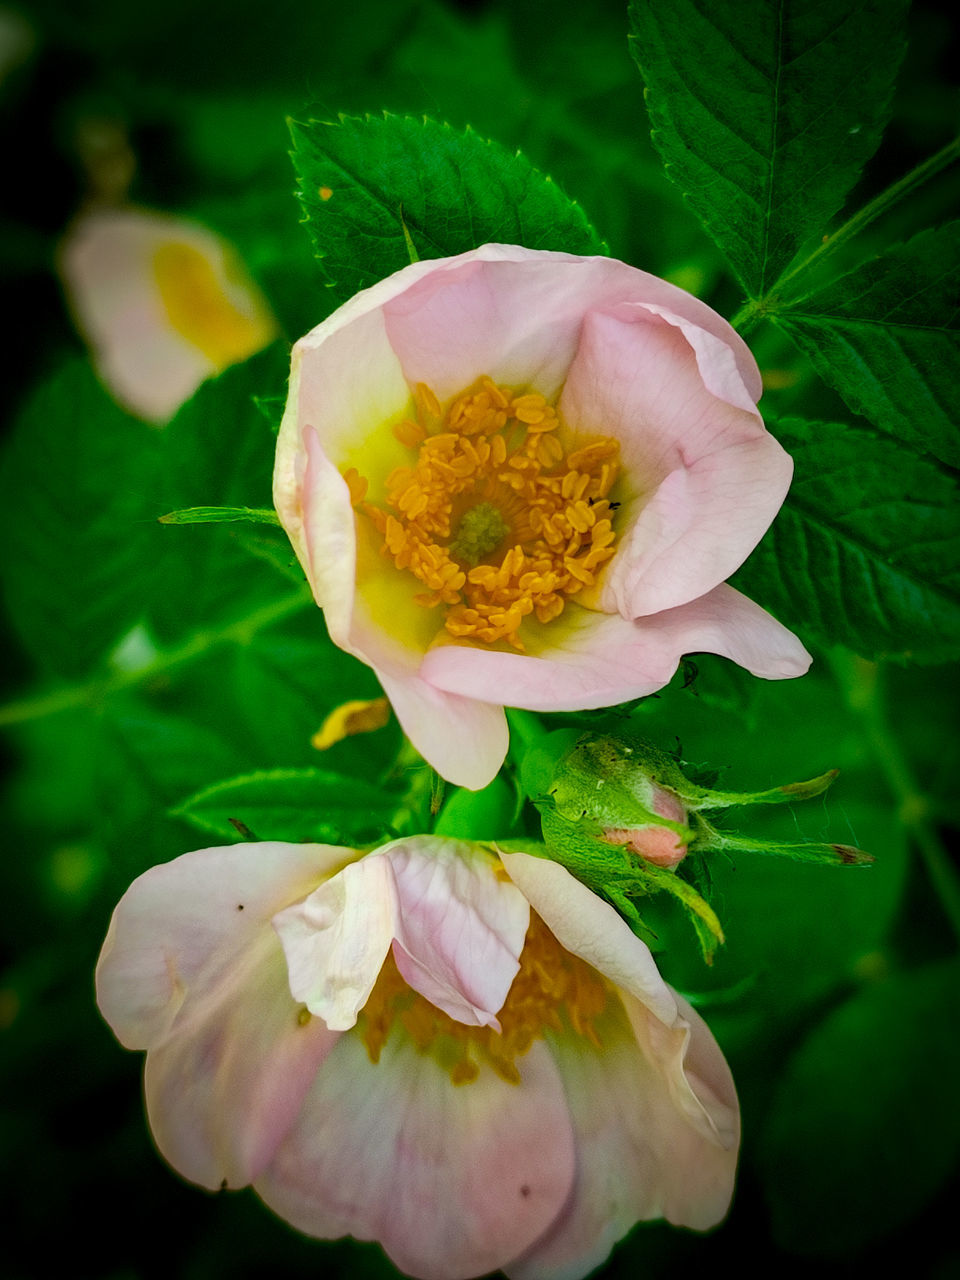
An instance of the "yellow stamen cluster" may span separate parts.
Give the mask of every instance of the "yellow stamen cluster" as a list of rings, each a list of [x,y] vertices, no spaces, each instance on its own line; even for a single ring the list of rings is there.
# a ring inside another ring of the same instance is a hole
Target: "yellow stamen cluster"
[[[431,1052],[448,1072],[454,1084],[465,1084],[475,1080],[484,1062],[508,1083],[520,1083],[520,1074],[516,1062],[547,1029],[577,1034],[599,1048],[595,1023],[607,1007],[610,992],[603,978],[581,959],[564,950],[540,918],[532,913],[518,972],[498,1016],[502,1030],[467,1025],[454,1020],[410,988],[400,974],[390,952],[360,1018],[360,1031],[371,1060],[375,1064],[397,1020],[421,1053]]]
[[[602,437],[566,455],[557,433],[560,423],[554,408],[538,393],[515,394],[486,377],[454,399],[444,413],[431,388],[419,383],[415,396],[416,414],[393,427],[394,437],[418,455],[413,465],[395,468],[386,479],[386,510],[365,502],[366,482],[353,468],[345,475],[353,499],[383,536],[383,552],[429,588],[414,598],[423,607],[445,606],[445,630],[461,640],[488,643],[506,641],[519,651],[525,648],[518,629],[530,614],[545,624],[561,614],[568,599],[595,583],[599,568],[613,556],[615,539],[608,496],[617,477],[619,444]]]

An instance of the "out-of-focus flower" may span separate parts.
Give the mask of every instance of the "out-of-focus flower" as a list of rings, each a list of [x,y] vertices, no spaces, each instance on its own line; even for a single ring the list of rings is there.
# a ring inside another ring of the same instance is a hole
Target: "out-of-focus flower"
[[[127,208],[94,210],[79,217],[68,232],[60,249],[60,271],[77,324],[90,346],[99,373],[117,400],[135,413],[153,422],[165,422],[206,378],[259,351],[277,336],[277,326],[268,306],[230,246],[206,228],[192,222],[156,212]]]
[[[352,299],[295,345],[288,402],[279,435],[274,484],[275,505],[326,617],[332,639],[375,669],[411,742],[445,778],[475,789],[489,783],[503,759],[508,738],[502,705],[538,710],[575,710],[610,705],[652,692],[668,682],[684,652],[716,651],[768,679],[802,675],[810,659],[796,638],[765,612],[722,581],[744,561],[776,514],[789,485],[793,465],[757,414],[760,374],[745,344],[719,315],[684,291],[618,261],[489,245],[456,258],[416,263]]]
[[[424,1280],[455,1280],[502,1268],[514,1279],[585,1276],[636,1221],[660,1217],[703,1231],[719,1221],[729,1204],[737,1156],[740,1117],[728,1067],[703,1021],[662,980],[648,950],[621,918],[554,861],[426,835],[399,840],[365,856],[341,847],[268,843],[201,850],[149,870],[132,885],[115,911],[96,974],[99,1006],[124,1046],[147,1050],[144,1091],[151,1128],[161,1152],[183,1176],[210,1189],[251,1184],[270,1207],[308,1235],[378,1240],[400,1269]]]

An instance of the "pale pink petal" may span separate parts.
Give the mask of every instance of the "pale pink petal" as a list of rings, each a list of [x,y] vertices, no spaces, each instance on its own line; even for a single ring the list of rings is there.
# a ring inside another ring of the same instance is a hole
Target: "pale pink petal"
[[[647,1061],[655,1065],[667,1087],[674,1106],[705,1139],[727,1150],[736,1149],[740,1135],[738,1102],[731,1072],[709,1029],[689,1003],[671,989],[679,1012],[678,1025],[685,1030],[680,1040],[633,994],[621,990],[622,1002],[638,1044]]]
[[[663,980],[649,950],[617,912],[555,861],[520,852],[510,852],[508,841],[498,850],[507,873],[564,948],[582,959],[619,987],[635,996],[667,1027],[675,1025],[679,1018],[675,996]]]
[[[390,339],[410,382],[426,381],[442,401],[462,390],[483,373],[505,384],[534,389],[549,397],[559,390],[576,351],[581,323],[587,313],[629,303],[651,304],[719,338],[732,352],[743,383],[756,402],[761,386],[756,364],[742,340],[714,311],[677,287],[619,261],[602,257],[585,258],[502,245],[488,245],[473,253],[433,263],[430,273],[409,268],[392,278],[396,291],[382,300]]]
[[[219,1003],[206,1009],[203,1017],[147,1054],[144,1078],[145,1098],[152,1134],[161,1153],[181,1175],[210,1189],[245,1186],[263,1170],[295,1120],[320,1065],[339,1037],[316,1019],[311,1019],[290,995],[284,958],[277,939],[266,930],[237,964],[236,980]]]
[[[659,1063],[648,1058],[619,1018],[600,1029],[604,1047],[597,1053],[561,1036],[550,1039],[563,1078],[575,1130],[578,1159],[576,1184],[564,1211],[544,1236],[525,1254],[503,1267],[510,1280],[580,1280],[603,1262],[613,1245],[637,1222],[663,1218],[676,1225],[705,1230],[722,1220],[732,1195],[737,1158],[736,1145],[724,1146],[704,1136],[675,1104]],[[691,1037],[688,1029],[662,1030],[674,1061],[691,1063],[704,1037],[710,1042],[710,1052],[720,1053],[699,1019]]]
[[[604,575],[600,606],[629,618],[660,612],[696,598],[729,576],[754,548],[780,508],[792,475],[792,460],[763,427],[739,377],[730,348],[713,336],[648,307],[618,308],[617,316],[593,314],[585,319],[581,343],[560,400],[560,412],[571,429],[587,438],[605,434],[620,441],[625,491],[619,519],[621,533],[616,555]],[[739,400],[738,408],[706,390],[701,362],[713,376],[714,386]],[[695,334],[700,352],[690,345]]]
[[[497,1018],[517,971],[529,921],[528,901],[513,884],[498,877],[489,855],[467,842],[426,836],[400,840],[384,847],[377,855],[390,863],[394,875],[399,909],[394,952],[398,968],[408,984],[456,1021],[501,1029]]]
[[[509,733],[502,706],[446,692],[419,677],[397,678],[377,670],[378,677],[405,733],[419,753],[449,782],[474,790],[482,789],[494,778],[504,760],[509,742]]]
[[[399,909],[391,865],[383,855],[370,855],[347,866],[305,898],[277,913],[272,920],[286,956],[290,990],[295,997],[332,1030],[342,1031],[353,1027],[373,988],[397,929]]]
[[[377,1239],[399,1269],[420,1280],[455,1280],[487,1274],[527,1249],[556,1218],[572,1186],[575,1156],[563,1087],[546,1046],[538,1042],[519,1062],[520,1084],[507,1084],[486,1067],[472,1083],[456,1087],[431,1055],[420,1053],[404,1038],[392,1033],[377,1064],[370,1064],[359,1036],[344,1034],[320,1072],[299,1119],[254,1187],[268,1205],[300,1230],[326,1239],[350,1234],[361,1240]]]
[[[263,936],[274,937],[270,921],[278,911],[312,891],[318,883],[357,856],[354,851],[334,846],[267,842],[212,848],[189,853],[145,872],[129,888],[115,910],[97,966],[97,997],[100,1010],[126,1048],[149,1049],[182,1032],[243,987],[247,957]]]
[[[588,709],[620,703],[659,690],[671,679],[684,653],[711,652],[729,658],[758,676],[769,679],[792,678],[807,671],[811,659],[797,638],[766,612],[731,587],[722,584],[700,598],[673,609],[631,622],[615,614],[600,614],[568,604],[562,619],[531,638],[528,654],[515,654],[451,644],[434,647],[425,657],[421,669],[423,678],[438,689],[470,699],[494,699],[510,706],[540,711]]]

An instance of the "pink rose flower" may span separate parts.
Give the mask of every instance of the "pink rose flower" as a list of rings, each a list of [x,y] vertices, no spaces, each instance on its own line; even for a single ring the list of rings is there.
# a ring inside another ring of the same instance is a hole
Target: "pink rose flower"
[[[368,855],[327,845],[251,844],[201,850],[148,870],[131,886],[116,909],[97,969],[99,1008],[125,1047],[146,1050],[145,1095],[151,1129],[161,1153],[185,1178],[211,1189],[252,1185],[269,1207],[310,1236],[378,1240],[400,1269],[423,1280],[457,1280],[502,1268],[514,1280],[585,1276],[636,1221],[657,1218],[703,1231],[723,1218],[732,1192],[739,1136],[738,1106],[728,1067],[703,1021],[661,978],[650,953],[616,912],[550,860],[440,837],[400,839]]]
[[[810,657],[790,631],[723,581],[745,560],[780,508],[792,475],[792,461],[766,431],[756,408],[762,382],[746,345],[716,312],[680,289],[616,260],[489,245],[459,257],[416,263],[355,297],[296,344],[274,476],[274,502],[336,643],[374,668],[412,744],[448,780],[476,789],[491,781],[504,757],[508,738],[503,705],[539,711],[593,709],[650,694],[668,682],[685,652],[720,653],[766,679],[798,676],[808,668]]]
[[[170,418],[207,378],[261,350],[277,336],[277,325],[264,299],[229,245],[209,230],[193,222],[153,211],[126,208],[97,210],[80,216],[70,229],[60,250],[60,269],[78,327],[89,344],[100,376],[118,401],[141,418],[160,423]]]

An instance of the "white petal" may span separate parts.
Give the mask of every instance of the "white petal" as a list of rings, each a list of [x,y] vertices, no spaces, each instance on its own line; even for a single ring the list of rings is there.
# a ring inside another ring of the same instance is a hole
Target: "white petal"
[[[575,1157],[563,1088],[545,1044],[538,1043],[519,1062],[521,1084],[509,1085],[487,1068],[470,1084],[455,1086],[433,1058],[392,1033],[377,1065],[371,1064],[357,1035],[343,1036],[321,1071],[300,1118],[254,1187],[269,1206],[300,1230],[326,1239],[351,1234],[361,1240],[378,1240],[399,1269],[420,1280],[455,1280],[487,1274],[529,1247],[556,1218],[572,1186]]]
[[[398,905],[390,861],[379,855],[370,855],[346,867],[303,900],[278,913],[272,920],[286,955],[291,993],[332,1030],[345,1031],[355,1025],[358,1013],[369,997],[397,929]]]
[[[282,908],[306,895],[327,876],[357,856],[355,851],[334,846],[265,842],[199,850],[148,870],[131,885],[115,910],[98,963],[96,975],[98,1006],[122,1043],[129,1048],[148,1049],[158,1045],[239,989],[247,958],[263,936],[272,937],[271,918]]]

